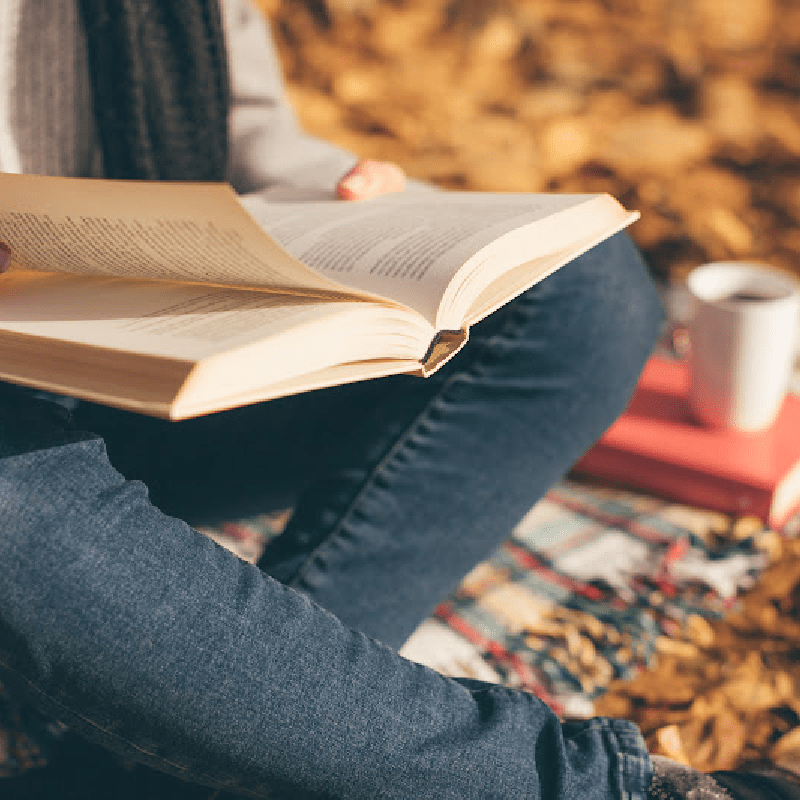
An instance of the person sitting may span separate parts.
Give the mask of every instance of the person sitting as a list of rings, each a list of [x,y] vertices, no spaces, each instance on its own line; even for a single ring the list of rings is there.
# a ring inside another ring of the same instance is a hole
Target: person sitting
[[[624,408],[659,331],[660,304],[644,263],[627,236],[618,233],[476,326],[466,348],[427,381],[401,376],[319,391],[179,423],[166,423],[82,402],[64,405],[6,383],[0,387],[0,681],[79,735],[128,759],[196,784],[254,797],[643,799],[647,796],[725,797],[718,782],[649,757],[639,730],[625,719],[563,722],[536,696],[501,686],[443,676],[399,656],[396,650],[464,574],[508,536],[518,520],[600,435]],[[243,195],[288,186],[336,192],[344,202],[404,188],[405,178],[397,166],[359,159],[302,132],[286,98],[267,24],[245,0],[20,0],[0,6],[0,167],[2,171],[147,180],[228,180]],[[291,475],[304,485],[289,523],[253,566],[196,532],[192,525],[237,509],[242,515],[265,506],[271,486]]]

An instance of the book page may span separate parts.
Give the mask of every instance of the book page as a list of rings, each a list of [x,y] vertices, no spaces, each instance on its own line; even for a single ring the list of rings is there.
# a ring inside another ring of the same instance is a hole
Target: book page
[[[544,221],[531,232],[524,227],[508,233],[485,249],[480,260],[466,264],[458,282],[448,290],[440,312],[438,327],[446,327],[460,320],[469,325],[475,324],[561,267],[638,219],[638,212],[627,212],[607,195],[598,195],[580,207],[574,207]],[[560,233],[565,229],[575,234],[566,241]]]
[[[593,197],[588,195],[471,193],[413,190],[357,202],[278,198],[274,192],[238,198],[229,185],[107,180],[0,174],[0,239],[12,249],[12,268],[248,287],[312,294],[344,292],[365,299],[385,298],[415,310],[437,328],[443,298],[454,291],[453,278],[468,261],[491,279],[534,256],[502,262],[496,258],[482,267],[483,249],[514,231],[549,222],[566,211],[579,209]],[[544,242],[543,249],[560,250],[581,234],[580,226],[560,225],[557,240]]]
[[[265,230],[291,254],[318,272],[350,287],[387,297],[414,308],[434,325],[442,298],[448,285],[463,264],[487,245],[509,232],[585,202],[591,196],[474,193],[409,191],[357,202],[299,200],[294,202],[252,195],[242,198],[241,202]]]
[[[263,351],[271,354],[266,377],[276,381],[296,372],[317,369],[344,358],[351,360],[391,357],[422,358],[433,334],[432,329],[415,315],[392,306],[386,307],[345,298],[325,300],[294,294],[285,295],[225,287],[75,275],[16,271],[0,276],[0,330],[56,342],[73,342],[90,346],[195,362],[261,341],[271,343]]]
[[[320,291],[340,291],[342,287],[298,262],[265,234],[241,206],[231,187],[225,184],[118,181],[41,176],[0,174],[0,239],[12,249],[12,268],[128,277],[138,279],[175,280],[245,286]]]

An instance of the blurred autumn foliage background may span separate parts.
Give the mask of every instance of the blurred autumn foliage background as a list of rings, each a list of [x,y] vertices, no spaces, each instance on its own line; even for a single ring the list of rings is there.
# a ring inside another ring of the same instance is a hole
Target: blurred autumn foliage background
[[[756,258],[800,274],[800,0],[482,0],[256,0],[272,22],[293,101],[307,130],[364,156],[397,161],[411,175],[448,188],[509,191],[609,192],[643,215],[631,232],[658,277],[678,279],[691,267],[711,259]],[[696,622],[667,642],[654,668],[631,683],[611,687],[597,711],[636,720],[653,750],[705,769],[724,769],[757,757],[800,765],[800,543],[767,535],[772,566],[736,614],[719,623]],[[721,520],[719,535],[744,536],[752,520]]]
[[[259,0],[272,21],[293,99],[306,128],[361,155],[397,161],[412,175],[451,188],[512,191],[608,191],[643,215],[631,231],[656,274],[679,276],[696,263],[713,259],[753,257],[796,271],[800,270],[800,15],[799,0],[565,0]]]

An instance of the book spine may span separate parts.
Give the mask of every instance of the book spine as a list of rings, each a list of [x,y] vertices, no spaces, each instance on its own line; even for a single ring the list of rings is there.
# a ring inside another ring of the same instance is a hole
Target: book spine
[[[449,330],[439,331],[435,336],[421,362],[420,374],[425,378],[437,370],[453,357],[465,344],[469,337],[469,328],[461,330]]]
[[[656,462],[647,457],[628,453],[620,453],[604,446],[601,442],[593,447],[573,468],[575,473],[608,481],[627,488],[644,490],[682,504],[691,505],[737,515],[751,515],[770,523],[771,492],[762,487],[750,485],[735,480],[702,473],[687,467]]]

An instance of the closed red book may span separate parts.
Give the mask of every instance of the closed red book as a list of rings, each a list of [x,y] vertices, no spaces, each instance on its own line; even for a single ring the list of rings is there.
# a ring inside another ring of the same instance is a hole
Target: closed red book
[[[780,529],[800,504],[800,397],[788,395],[777,421],[766,432],[742,433],[708,427],[694,420],[687,404],[688,374],[685,364],[653,355],[646,366],[629,407],[600,440],[576,465],[574,472],[608,480],[616,484],[653,493],[678,502],[729,513],[758,516],[773,529]]]

